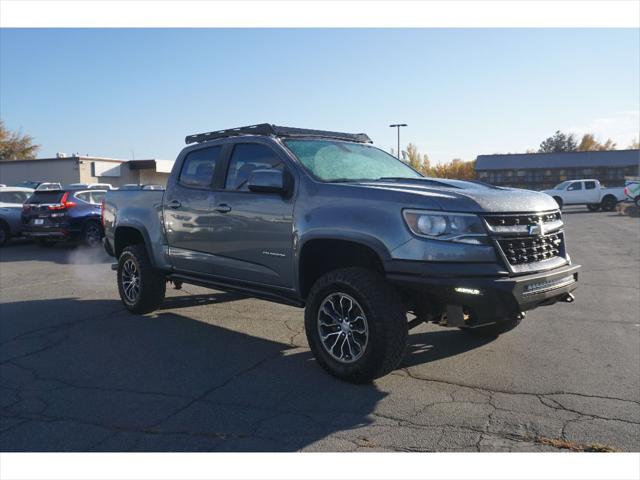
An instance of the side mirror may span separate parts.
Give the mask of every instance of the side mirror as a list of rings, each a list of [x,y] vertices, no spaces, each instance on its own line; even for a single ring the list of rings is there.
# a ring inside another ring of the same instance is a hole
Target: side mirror
[[[283,171],[276,169],[256,169],[251,174],[247,185],[249,190],[253,192],[270,193],[278,193],[282,194],[286,192],[285,179]]]

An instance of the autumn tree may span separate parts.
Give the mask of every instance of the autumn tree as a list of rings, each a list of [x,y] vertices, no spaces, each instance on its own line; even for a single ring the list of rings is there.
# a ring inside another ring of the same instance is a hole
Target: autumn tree
[[[407,162],[411,167],[420,172],[423,172],[424,170],[428,170],[430,166],[430,162],[427,154],[422,155],[420,154],[416,145],[412,143],[408,143],[406,152],[407,154]]]
[[[0,119],[0,161],[5,160],[13,160],[34,159],[40,147],[40,146],[33,143],[33,138],[28,135],[23,135],[18,132],[11,132],[5,127],[4,122]]]
[[[557,130],[554,135],[544,140],[540,145],[538,153],[546,153],[567,152],[576,151],[577,145],[574,134],[567,135]]]
[[[577,151],[600,151],[615,150],[617,145],[611,138],[607,139],[603,145],[595,139],[595,134],[589,133],[583,135],[580,143],[577,148]]]

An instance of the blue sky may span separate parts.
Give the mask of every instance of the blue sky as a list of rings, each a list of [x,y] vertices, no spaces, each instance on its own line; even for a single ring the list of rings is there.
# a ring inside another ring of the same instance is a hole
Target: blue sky
[[[42,147],[40,156],[53,156],[58,151],[122,158],[176,158],[187,134],[264,122],[303,127],[368,133],[377,145],[388,150],[396,145],[395,131],[387,125],[399,122],[410,124],[402,132],[402,144],[411,141],[436,162],[459,158],[470,160],[483,153],[520,152],[536,147],[557,129],[578,133],[593,132],[602,140],[610,136],[624,149],[640,130],[640,29],[218,29],[3,29],[0,33],[0,115],[9,128],[31,134]]]

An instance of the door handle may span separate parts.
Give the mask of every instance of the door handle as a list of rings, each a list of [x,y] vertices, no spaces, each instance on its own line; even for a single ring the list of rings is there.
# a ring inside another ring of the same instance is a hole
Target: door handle
[[[171,200],[167,205],[168,207],[173,209],[177,209],[181,207],[181,202],[180,202],[177,200]]]
[[[227,204],[223,204],[225,203],[221,204],[217,205],[219,206],[214,207],[214,210],[220,213],[227,213],[231,211],[232,209],[232,207]]]

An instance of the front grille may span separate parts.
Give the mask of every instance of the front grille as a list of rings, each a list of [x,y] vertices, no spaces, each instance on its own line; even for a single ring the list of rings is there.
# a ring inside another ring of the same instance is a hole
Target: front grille
[[[505,215],[486,216],[485,219],[490,226],[499,228],[503,227],[524,226],[535,224],[541,222],[546,224],[561,220],[561,215],[559,211],[548,213],[541,213]]]
[[[559,210],[553,212],[513,214],[487,215],[484,218],[491,235],[495,240],[505,259],[514,271],[526,271],[522,269],[553,267],[552,264],[557,264],[564,256],[564,235],[562,230],[563,224]]]
[[[498,242],[505,256],[511,265],[527,264],[547,260],[559,256],[562,249],[563,238],[561,233],[555,233],[547,235],[532,237],[519,237],[504,239],[499,239]]]

